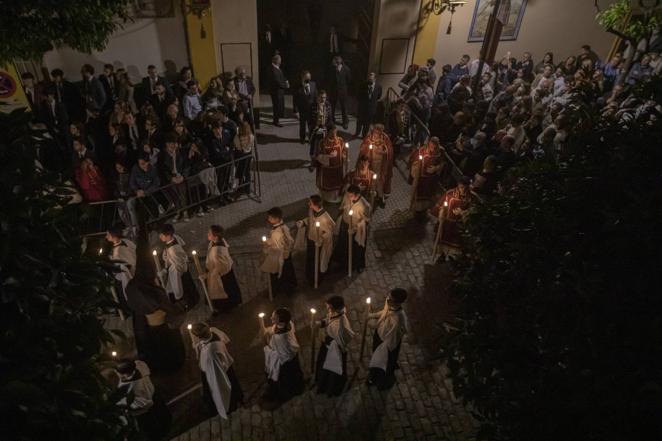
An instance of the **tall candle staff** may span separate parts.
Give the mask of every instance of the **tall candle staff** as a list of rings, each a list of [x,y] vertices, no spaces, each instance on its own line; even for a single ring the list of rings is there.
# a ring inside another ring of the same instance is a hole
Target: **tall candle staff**
[[[267,273],[268,292],[270,301],[273,301],[273,293],[271,279],[271,273]],[[262,243],[265,244],[267,240],[267,238],[266,236],[262,236]]]
[[[320,239],[320,227],[321,225],[319,221],[315,221],[315,259],[314,288],[317,289],[319,284],[319,272],[320,250],[321,246]]]
[[[315,371],[315,347],[316,343],[315,320],[316,309],[312,308],[310,310],[311,316],[310,323],[311,345],[311,372],[314,373]]]
[[[366,338],[368,321],[369,319],[369,315],[371,311],[371,298],[367,296],[366,300],[365,317],[363,326],[361,343],[359,361],[362,362],[364,353],[365,342]]]
[[[209,306],[212,311],[215,311],[209,295],[206,283],[206,279],[207,275],[202,269],[197,252],[196,250],[192,250],[191,254],[192,254],[198,277]]]
[[[345,176],[349,171],[349,150],[350,146],[348,142],[345,142],[344,146],[345,148],[345,152],[344,171]]]
[[[160,260],[158,256],[157,250],[155,248],[152,253],[157,273],[157,277],[160,283],[161,283],[161,287],[165,289],[166,285],[165,281],[162,274],[162,268]]]
[[[348,212],[349,217],[348,238],[348,277],[352,278],[352,271],[353,249],[353,216],[354,212],[351,208]]]
[[[446,211],[448,206],[448,202],[444,200],[443,206],[440,210],[438,222],[438,226],[433,247],[432,258],[432,262],[434,265],[436,258],[438,251],[439,242],[441,238],[445,216]]]
[[[372,175],[370,194],[370,200],[371,210],[375,211],[374,210],[374,205],[375,197],[377,190],[377,185],[376,183],[378,176],[377,172]]]
[[[423,155],[419,155],[418,160],[419,158],[418,164],[412,164],[412,172],[414,180],[413,183],[413,189],[410,204],[410,210],[413,210],[417,195],[418,185],[423,168],[424,164],[424,160]]]

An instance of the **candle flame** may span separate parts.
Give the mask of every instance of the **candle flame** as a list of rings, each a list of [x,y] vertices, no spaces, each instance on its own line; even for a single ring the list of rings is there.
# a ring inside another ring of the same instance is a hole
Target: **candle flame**
[[[423,160],[423,156],[421,155],[419,155],[419,160]]]
[[[187,327],[187,328],[189,331],[192,330],[192,324],[188,324]]]
[[[117,357],[117,353],[116,351],[112,351],[111,354],[112,357]]]
[[[193,256],[197,255],[197,251],[196,250],[192,250],[192,252],[191,252]]]
[[[311,308],[310,310],[311,314],[316,314],[317,311],[315,310],[317,309]]]
[[[266,242],[267,238],[266,236],[262,236],[262,242]]]
[[[348,213],[350,215],[348,216],[353,216],[353,210],[350,209]]]
[[[315,225],[318,229],[321,225],[319,221],[318,220],[315,224]]]
[[[265,315],[265,313],[261,312],[258,314],[258,316],[261,320]]]
[[[378,176],[376,172],[374,175],[373,173],[373,179],[377,179]]]
[[[448,206],[448,202],[446,201],[445,200],[443,204],[445,208],[446,207]]]
[[[366,299],[366,304],[370,305],[371,303],[371,299],[372,298],[368,297]]]
[[[369,146],[370,151],[371,150],[373,149],[373,145],[371,143]]]
[[[103,248],[100,248],[99,251],[99,255],[102,255],[103,253]]]
[[[152,253],[154,257],[155,256],[157,255],[157,251],[155,250],[154,249]]]
[[[345,148],[349,149],[350,146],[348,142],[345,143]]]

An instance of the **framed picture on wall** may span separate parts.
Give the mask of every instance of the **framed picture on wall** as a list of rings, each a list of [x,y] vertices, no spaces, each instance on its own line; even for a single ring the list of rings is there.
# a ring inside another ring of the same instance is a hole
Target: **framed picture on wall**
[[[485,34],[489,17],[492,13],[494,0],[476,0],[476,3],[470,28],[468,42],[482,42]],[[516,40],[522,20],[526,4],[526,0],[509,0],[510,5],[507,24],[503,27],[500,39],[501,41]],[[504,4],[508,0],[501,0]]]

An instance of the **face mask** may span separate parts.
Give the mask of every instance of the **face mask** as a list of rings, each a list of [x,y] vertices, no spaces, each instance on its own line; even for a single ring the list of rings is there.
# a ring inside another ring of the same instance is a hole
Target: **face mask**
[[[473,138],[470,141],[470,143],[472,147],[476,147],[478,144],[478,140],[477,140]]]
[[[309,84],[311,80],[309,79],[304,79],[304,83],[307,84]]]

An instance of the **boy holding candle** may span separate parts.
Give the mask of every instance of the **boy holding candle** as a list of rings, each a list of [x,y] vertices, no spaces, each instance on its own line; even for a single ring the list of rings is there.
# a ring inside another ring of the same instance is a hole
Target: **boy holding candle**
[[[435,197],[440,173],[444,164],[440,144],[439,138],[432,136],[428,143],[413,151],[412,152],[409,159],[409,182],[412,186],[411,208],[417,214],[419,218],[423,216],[425,211],[434,205]]]
[[[394,371],[398,368],[397,361],[400,350],[402,339],[408,330],[407,317],[402,307],[407,297],[407,290],[400,288],[395,288],[389,293],[382,311],[370,314],[367,318],[378,320],[373,337],[373,353],[369,365],[368,385],[375,385],[381,390],[387,389],[395,383]]]
[[[112,244],[112,250],[110,260],[114,262],[118,265],[120,271],[115,274],[115,278],[121,285],[123,296],[122,302],[125,303],[126,295],[124,291],[128,283],[135,276],[136,260],[136,244],[128,239],[124,238],[122,228],[117,226],[109,228],[106,234],[106,240]]]
[[[229,246],[224,237],[224,229],[219,225],[211,225],[208,231],[207,237],[209,242],[205,265],[207,272],[206,276],[206,281],[208,292],[215,309],[222,310],[226,310],[234,307],[242,303],[241,291],[233,270],[233,260],[229,252]]]
[[[267,221],[271,227],[270,233],[263,242],[263,247],[264,259],[260,267],[261,271],[269,274],[273,293],[291,293],[296,289],[297,283],[296,277],[291,257],[291,252],[294,244],[294,240],[291,235],[289,227],[284,224],[282,210],[278,207],[274,207],[267,211]]]
[[[369,218],[371,209],[369,204],[361,195],[361,191],[359,187],[355,185],[350,185],[347,190],[345,198],[340,208],[341,213],[336,223],[336,227],[338,234],[338,241],[335,247],[334,259],[341,269],[345,269],[349,267],[349,261],[351,261],[351,269],[361,273],[365,268],[365,260]],[[350,259],[349,255],[351,247],[351,259]]]
[[[317,261],[320,281],[327,271],[329,262],[331,258],[333,250],[333,238],[336,225],[333,219],[324,208],[322,198],[318,195],[310,195],[308,202],[308,216],[304,219],[296,222],[298,229],[295,244],[295,249],[303,249],[303,241],[306,240],[306,264],[305,269],[306,277],[311,284],[314,283],[316,267],[315,266]],[[316,252],[320,252],[319,253],[316,260]]]
[[[373,128],[370,132],[364,139],[360,147],[359,157],[364,156],[368,158],[369,162],[369,168],[378,175],[375,185],[375,189],[377,193],[378,203],[383,209],[384,205],[384,200],[388,198],[391,192],[391,186],[394,163],[394,152],[390,137],[385,133],[383,124],[375,124]]]
[[[264,347],[265,359],[265,370],[268,382],[267,389],[262,398],[267,408],[274,404],[285,402],[294,396],[302,393],[304,389],[304,380],[299,358],[300,346],[296,338],[294,325],[291,319],[291,312],[286,308],[277,308],[271,315],[272,326],[262,329],[266,342]]]
[[[319,322],[320,327],[325,330],[325,336],[317,357],[315,378],[317,387],[317,393],[324,393],[330,396],[337,396],[341,394],[347,381],[347,352],[349,343],[355,334],[346,315],[345,303],[343,296],[332,296],[326,301],[327,317]]]
[[[230,339],[226,334],[215,328],[211,328],[205,323],[200,322],[192,325],[191,330],[192,340],[201,372],[203,388],[203,399],[211,412],[212,408],[221,418],[226,419],[243,401],[243,391],[232,366],[234,361],[227,348]]]
[[[173,303],[184,300],[185,294],[187,294],[187,302],[189,307],[194,306],[196,299],[192,299],[194,293],[197,293],[195,286],[188,270],[188,256],[183,247],[185,244],[182,238],[176,234],[173,225],[169,224],[163,224],[159,230],[159,238],[165,245],[162,257],[166,267],[161,270],[161,280],[165,279],[165,289],[170,299]]]

